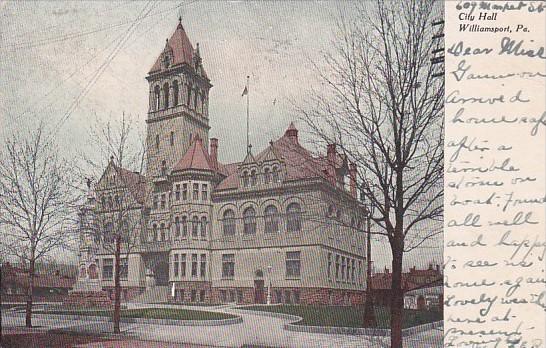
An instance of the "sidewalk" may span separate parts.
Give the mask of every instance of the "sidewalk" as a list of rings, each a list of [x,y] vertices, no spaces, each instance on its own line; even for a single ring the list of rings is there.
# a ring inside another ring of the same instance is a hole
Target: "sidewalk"
[[[122,323],[121,328],[124,335],[123,342],[137,342],[144,341],[158,343],[157,347],[169,347],[184,344],[188,347],[196,346],[201,347],[213,346],[218,347],[238,347],[249,346],[306,348],[311,347],[353,347],[388,348],[388,337],[374,337],[343,335],[339,334],[331,335],[287,331],[282,328],[289,320],[247,313],[236,312],[231,310],[232,306],[202,308],[195,306],[149,305],[134,305],[135,308],[149,307],[182,308],[220,312],[239,315],[244,319],[242,323],[225,326],[175,326],[128,323]],[[35,325],[40,325],[52,329],[60,329],[64,332],[75,332],[96,335],[104,335],[112,332],[111,323],[80,320],[67,321],[59,320],[52,320],[42,316],[34,319]],[[442,330],[431,330],[405,338],[406,346],[411,347],[417,347],[438,348],[442,347]],[[22,326],[24,322],[24,316],[2,316],[4,326]],[[91,347],[110,347],[96,343],[100,345],[87,345]],[[139,347],[139,345],[127,343],[127,347]]]

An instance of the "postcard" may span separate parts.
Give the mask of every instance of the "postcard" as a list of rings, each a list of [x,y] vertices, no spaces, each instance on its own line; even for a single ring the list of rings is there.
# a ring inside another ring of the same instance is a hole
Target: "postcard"
[[[400,1],[126,1],[0,1],[0,197],[1,347],[404,347],[541,348],[546,346],[546,78],[546,1],[463,1],[414,0]]]

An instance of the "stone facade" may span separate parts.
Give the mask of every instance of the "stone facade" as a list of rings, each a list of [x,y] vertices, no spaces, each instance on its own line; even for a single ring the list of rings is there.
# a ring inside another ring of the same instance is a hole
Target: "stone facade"
[[[147,121],[147,173],[134,173],[111,164],[95,187],[88,204],[82,214],[82,221],[106,221],[103,217],[115,213],[115,203],[120,191],[120,177],[138,188],[124,201],[131,201],[131,218],[136,244],[124,249],[122,288],[141,290],[161,286],[175,290],[169,301],[174,302],[221,303],[225,302],[254,303],[276,302],[311,304],[362,304],[364,297],[366,267],[365,240],[362,231],[366,210],[357,199],[356,185],[357,167],[337,151],[335,145],[329,145],[325,155],[314,155],[299,143],[297,128],[292,123],[282,136],[256,155],[249,146],[246,157],[237,163],[222,163],[219,158],[219,141],[208,137],[208,110],[210,82],[203,68],[198,48],[191,45],[183,27],[180,23],[147,77],[150,84],[150,105]],[[100,285],[104,289],[112,289],[114,271],[111,241],[83,236],[82,248],[85,258],[80,261],[82,268],[97,267]]]

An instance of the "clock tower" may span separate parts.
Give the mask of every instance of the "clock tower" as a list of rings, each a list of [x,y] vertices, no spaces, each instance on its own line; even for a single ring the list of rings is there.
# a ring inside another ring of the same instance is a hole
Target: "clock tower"
[[[209,91],[212,86],[203,67],[198,43],[193,47],[180,20],[176,29],[170,38],[166,40],[165,47],[146,77],[149,83],[149,107],[147,119],[147,175],[152,179],[168,175],[171,169],[182,157],[190,146],[191,141],[197,137],[203,140],[206,149],[208,146],[209,115],[208,111]]]

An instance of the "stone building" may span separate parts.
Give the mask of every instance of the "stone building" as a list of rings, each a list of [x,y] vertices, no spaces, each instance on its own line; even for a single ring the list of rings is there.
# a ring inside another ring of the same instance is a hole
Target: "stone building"
[[[265,149],[255,154],[250,146],[244,159],[236,163],[221,163],[219,156],[219,140],[209,137],[209,91],[212,85],[203,67],[198,44],[193,47],[180,22],[146,78],[150,88],[149,109],[147,119],[147,163],[145,175],[118,168],[112,161],[95,187],[82,214],[82,220],[89,221],[89,213],[104,231],[99,235],[82,225],[83,256],[80,262],[80,277],[89,278],[86,269],[99,269],[98,276],[92,279],[108,292],[113,288],[114,260],[108,232],[108,216],[116,217],[115,208],[122,203],[128,208],[124,218],[133,237],[131,247],[125,248],[121,264],[123,296],[180,302],[222,303],[226,302],[253,303],[358,304],[364,301],[366,265],[365,240],[362,228],[366,209],[357,199],[357,167],[337,152],[334,143],[328,146],[324,155],[314,155],[300,144],[296,127],[291,123],[282,137],[269,143]]]

